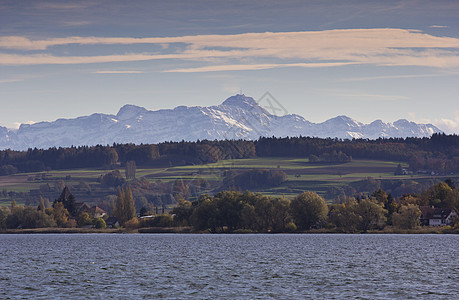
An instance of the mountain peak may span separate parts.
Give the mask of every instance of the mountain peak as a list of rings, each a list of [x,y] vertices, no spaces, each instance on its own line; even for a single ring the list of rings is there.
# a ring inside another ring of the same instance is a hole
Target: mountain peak
[[[339,115],[339,116],[332,118],[326,121],[325,122],[325,123],[344,124],[356,126],[358,126],[362,125],[361,123],[347,116],[343,115]]]
[[[349,138],[409,137],[414,136],[421,137],[428,136],[441,131],[433,125],[427,124],[418,124],[404,120],[399,120],[393,123],[385,123],[379,120],[367,125],[343,115],[334,118],[321,123],[311,123],[303,118],[295,115],[276,116],[271,114],[260,105],[252,98],[242,94],[238,94],[228,98],[220,105],[208,107],[190,107],[180,106],[174,109],[151,111],[139,106],[129,104],[122,107],[116,115],[96,114],[69,119],[59,119],[53,122],[41,122],[29,125],[24,124],[15,132],[0,126],[0,149],[7,149],[24,150],[30,148],[66,147],[71,146],[119,143],[159,143],[165,141],[231,139],[256,139],[262,136],[274,136],[278,137],[295,136],[307,136]],[[35,138],[40,135],[40,139]]]
[[[400,119],[396,121],[393,124],[396,126],[403,126],[416,125],[416,123],[408,121],[409,120],[404,119]]]
[[[235,95],[230,97],[225,100],[222,104],[222,105],[231,106],[235,106],[243,108],[250,108],[257,107],[258,105],[256,101],[251,97],[246,96],[243,94],[237,94]]]
[[[129,104],[127,104],[120,108],[120,109],[116,116],[117,116],[118,119],[121,120],[129,119],[142,113],[144,113],[148,111],[147,109],[135,105]]]

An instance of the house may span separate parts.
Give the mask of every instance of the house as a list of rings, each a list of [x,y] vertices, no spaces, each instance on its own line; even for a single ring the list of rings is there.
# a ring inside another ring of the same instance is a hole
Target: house
[[[104,210],[100,208],[96,205],[90,208],[88,212],[91,217],[94,218],[102,218],[107,214]]]
[[[120,225],[116,217],[110,217],[104,222],[106,222],[107,228],[114,228],[120,226]]]
[[[422,226],[443,226],[452,224],[454,218],[458,216],[454,209],[448,208],[437,208],[429,206],[420,206],[421,213],[421,217],[420,221]]]
[[[88,211],[90,208],[90,207],[87,203],[83,202],[84,203],[78,202],[76,202],[75,205],[77,208],[77,215],[80,215],[81,213],[88,212]]]
[[[78,210],[78,215],[82,213],[88,213],[91,218],[97,218],[95,217],[102,218],[106,215],[108,213],[96,205],[92,206],[90,206],[86,203],[78,203],[78,207],[77,212]]]

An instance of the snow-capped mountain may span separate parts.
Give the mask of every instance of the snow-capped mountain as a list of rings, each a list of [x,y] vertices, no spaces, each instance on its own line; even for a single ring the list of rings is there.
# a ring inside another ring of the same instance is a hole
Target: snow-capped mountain
[[[339,116],[328,120],[322,123],[312,123],[297,115],[291,114],[281,116],[276,114],[276,108],[271,105],[263,107],[252,98],[239,94],[226,99],[223,103],[217,106],[203,107],[196,106],[192,107],[180,106],[173,109],[167,109],[152,111],[133,105],[124,105],[116,115],[102,114],[98,113],[73,119],[59,119],[53,122],[43,122],[32,124],[22,124],[17,131],[9,130],[4,127],[0,127],[0,149],[12,149],[23,150],[36,147],[41,148],[87,145],[122,143],[157,143],[165,141],[191,141],[207,139],[256,139],[261,136],[305,136],[351,138],[406,137],[425,137],[442,131],[430,124],[418,124],[404,120],[399,120],[393,123],[385,123],[380,120],[375,121],[370,124],[363,124],[345,116]]]

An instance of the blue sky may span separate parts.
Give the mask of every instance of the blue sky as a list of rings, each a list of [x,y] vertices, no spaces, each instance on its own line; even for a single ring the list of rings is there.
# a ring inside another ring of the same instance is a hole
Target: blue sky
[[[459,9],[459,1],[167,1],[0,1],[0,125],[12,128],[19,124],[75,117],[98,112],[115,114],[123,104],[134,104],[153,110],[178,106],[215,106],[239,91],[258,100],[267,90],[291,113],[298,114],[313,122],[321,122],[338,115],[346,115],[366,124],[378,118],[389,123],[401,118],[419,122],[432,123],[449,133],[459,133]]]

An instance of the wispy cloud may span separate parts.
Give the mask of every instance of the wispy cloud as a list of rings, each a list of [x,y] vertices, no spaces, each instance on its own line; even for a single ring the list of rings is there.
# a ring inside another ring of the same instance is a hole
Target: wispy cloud
[[[396,79],[417,78],[422,78],[439,77],[455,75],[458,75],[459,73],[444,72],[442,73],[418,74],[393,75],[377,76],[360,77],[350,78],[346,78],[337,80],[337,81],[342,82],[364,81],[378,80],[391,79]]]
[[[31,79],[41,77],[41,75],[39,75],[33,74],[35,75],[29,74],[24,74],[20,75],[12,76],[10,78],[6,78],[0,79],[0,84],[13,83],[18,82],[22,82]]]
[[[99,71],[95,71],[91,73],[93,74],[140,74],[144,73],[143,71],[129,70],[103,70]]]
[[[70,3],[64,2],[60,3],[46,2],[43,1],[36,4],[35,8],[39,10],[71,10],[82,9],[86,9],[96,4],[96,2],[92,3],[87,1],[81,1],[78,3]]]
[[[199,66],[166,70],[170,72],[203,72],[241,70],[256,70],[286,67],[319,67],[342,66],[349,64],[368,64],[382,66],[418,66],[442,68],[450,68],[459,67],[459,38],[433,36],[416,30],[382,28],[384,29],[354,29],[298,32],[280,32],[250,33],[230,35],[204,35],[173,37],[149,38],[114,37],[75,37],[35,40],[19,36],[0,37],[0,48],[18,50],[15,54],[7,53],[0,54],[0,65],[74,64],[140,61],[163,59],[188,60],[199,62],[213,62],[213,66]],[[131,53],[117,54],[111,53],[95,56],[56,56],[46,52],[51,46],[76,45],[128,45],[145,44],[158,45],[152,53]],[[32,51],[46,51],[42,53],[26,53]],[[175,47],[167,47],[173,43]]]
[[[8,83],[21,82],[25,80],[21,78],[20,78],[13,78],[9,79],[0,79],[0,84]]]
[[[432,28],[447,28],[450,26],[438,25],[432,25],[428,27]]]
[[[16,54],[4,54],[0,53],[0,65],[32,65],[55,64],[83,64],[102,63],[121,62],[142,61],[158,59],[173,58],[181,58],[177,56],[159,55],[152,55],[139,53],[139,54],[114,55],[96,56],[57,56],[45,54],[22,55]]]
[[[258,70],[278,68],[295,67],[309,68],[330,67],[344,66],[347,65],[355,64],[357,63],[342,62],[337,63],[304,63],[282,64],[257,64],[235,65],[221,65],[191,68],[175,69],[163,71],[164,72],[190,73],[197,72],[207,72],[230,71],[253,70]]]
[[[81,26],[85,26],[90,25],[93,23],[90,21],[64,21],[63,24],[65,26],[74,27]]]

